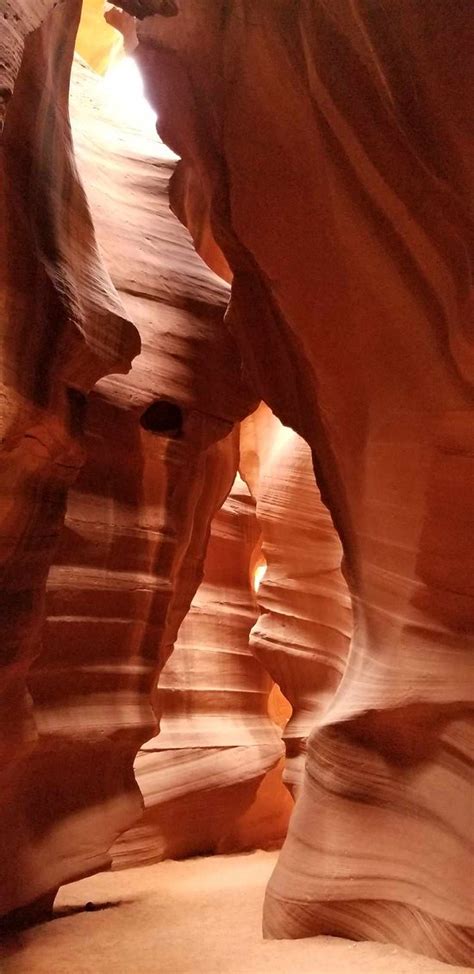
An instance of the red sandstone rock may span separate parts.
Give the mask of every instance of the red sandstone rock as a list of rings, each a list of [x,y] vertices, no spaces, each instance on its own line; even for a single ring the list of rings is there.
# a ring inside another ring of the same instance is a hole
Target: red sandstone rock
[[[248,634],[258,615],[255,597],[250,586],[250,562],[259,537],[254,503],[238,475],[226,501],[213,520],[202,582],[178,634],[174,650],[160,676],[156,701],[160,719],[159,734],[140,749],[134,771],[145,802],[145,814],[136,827],[122,837],[114,851],[114,865],[211,852],[224,852],[275,845],[285,836],[292,803],[281,782],[282,737],[268,715],[268,696],[273,682],[251,653]]]
[[[172,183],[173,204],[207,262],[234,283],[228,323],[259,397],[306,440],[313,453],[321,493],[342,540],[355,623],[348,663],[333,702],[317,719],[310,739],[304,788],[265,903],[265,932],[278,938],[325,932],[387,940],[463,964],[471,959],[472,940],[467,855],[472,809],[467,773],[472,724],[469,663],[474,628],[472,576],[472,338],[468,321],[472,185],[472,98],[469,5],[381,1],[376,7],[318,0],[234,0],[233,4],[128,0],[131,12],[162,12],[139,25],[139,52],[164,137],[184,158]],[[8,765],[0,806],[3,910],[49,893],[57,883],[106,862],[108,845],[141,809],[130,766],[134,751],[153,726],[148,697],[158,656],[163,663],[199,580],[209,524],[228,488],[233,424],[250,406],[240,387],[240,357],[221,321],[226,289],[200,265],[165,211],[164,175],[150,146],[127,149],[91,105],[91,144],[84,154],[102,246],[127,309],[125,313],[98,256],[90,219],[73,163],[66,112],[68,69],[78,13],[77,0],[14,3],[1,0],[0,114],[11,97],[4,136],[2,207],[2,290],[6,295],[5,464],[1,475],[6,638],[3,722]],[[28,679],[35,703],[34,720],[24,680],[39,646],[44,582],[63,517],[68,486],[83,461],[81,394],[110,372],[91,397],[87,429],[88,461],[69,502],[68,524],[51,577],[51,636]],[[138,417],[160,395],[184,408],[183,436],[156,441]],[[136,320],[145,342],[136,373],[122,380],[139,345],[126,315]],[[77,665],[74,652],[81,637],[90,656]],[[103,615],[108,594],[116,614]]]
[[[348,2],[237,0],[223,9],[221,2],[188,0],[174,17],[149,17],[138,26],[139,56],[159,118],[161,135],[185,159],[181,187],[206,198],[214,235],[234,274],[229,322],[256,390],[283,422],[304,437],[313,451],[320,489],[341,538],[354,610],[354,633],[347,667],[332,706],[319,718],[310,739],[305,786],[266,898],[265,931],[273,937],[294,937],[323,932],[392,941],[461,964],[472,957],[471,894],[466,872],[472,804],[467,772],[472,726],[470,662],[474,629],[472,542],[473,365],[469,257],[472,247],[472,38],[469,5],[405,0],[395,6],[385,0],[369,7]]]
[[[159,144],[131,129],[124,141],[124,119],[108,117],[92,74],[78,66],[72,92],[75,140],[106,264],[142,337],[142,353],[125,381],[118,373],[138,350],[138,337],[95,253],[90,218],[73,165],[66,120],[53,89],[40,90],[32,73],[55,55],[57,38],[41,31],[32,39],[7,117],[5,152],[13,187],[7,200],[17,221],[32,196],[19,194],[29,170],[14,171],[24,157],[38,180],[38,226],[25,209],[23,238],[16,222],[9,283],[16,326],[24,320],[23,347],[28,349],[32,370],[10,371],[22,393],[8,391],[8,406],[13,416],[7,444],[15,462],[10,483],[21,483],[18,508],[5,507],[5,529],[19,535],[7,552],[7,580],[13,595],[5,610],[16,651],[6,685],[8,729],[14,713],[19,724],[22,685],[33,654],[39,654],[27,677],[36,730],[27,722],[24,746],[18,728],[14,728],[17,762],[2,795],[2,913],[54,894],[59,884],[108,865],[108,850],[120,832],[141,815],[142,803],[131,768],[138,747],[155,729],[150,693],[200,579],[210,522],[232,484],[238,455],[232,423],[251,408],[249,396],[241,381],[239,356],[221,321],[229,292],[195,255],[188,236],[169,212],[166,189],[172,163],[160,153]],[[42,590],[66,506],[66,488],[85,457],[87,462],[68,500],[65,528],[48,582],[48,621],[40,653],[39,630],[42,620]],[[83,420],[73,394],[66,396],[65,381],[89,388],[101,371],[114,376],[97,384],[89,398],[84,442],[77,439]],[[34,102],[33,94],[50,106],[64,141],[55,142]],[[56,183],[41,166],[43,145],[57,150]],[[18,142],[19,119],[36,140],[28,156]],[[58,300],[67,301],[63,340],[45,327],[62,327]],[[72,27],[70,44],[63,50],[65,80],[73,41]],[[74,194],[68,199],[60,179],[64,169]],[[148,410],[157,400],[165,404],[158,413]],[[19,636],[15,634],[13,609],[18,611]],[[33,748],[22,761],[20,747]],[[33,323],[33,342],[26,329]]]
[[[0,483],[0,534],[2,653],[0,708],[2,767],[0,795],[0,908],[3,912],[51,891],[37,867],[36,850],[41,832],[41,816],[28,787],[37,745],[38,730],[27,682],[28,668],[40,651],[46,577],[64,517],[67,490],[84,461],[81,425],[84,395],[102,374],[127,372],[140,344],[138,334],[128,319],[98,253],[89,211],[74,163],[68,118],[68,76],[80,6],[75,2],[59,6],[44,2],[16,4],[0,3],[0,113],[5,124],[2,136],[0,206],[2,373],[0,421],[2,440]]]
[[[283,737],[286,748],[284,779],[293,794],[298,794],[303,784],[308,736],[331,702],[345,669],[352,627],[349,593],[340,569],[342,548],[329,514],[318,494],[309,447],[294,431],[284,428],[263,403],[257,412],[242,423],[241,442],[241,468],[256,498],[256,513],[262,536],[262,554],[266,568],[258,593],[260,615],[251,633],[250,644],[254,653],[281,688],[292,708],[292,714],[285,726]]]

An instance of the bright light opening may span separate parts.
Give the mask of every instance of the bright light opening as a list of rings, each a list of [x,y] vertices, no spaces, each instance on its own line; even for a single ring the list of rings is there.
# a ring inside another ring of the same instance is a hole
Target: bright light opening
[[[146,137],[150,137],[161,144],[160,157],[175,160],[179,158],[172,150],[161,141],[156,129],[157,116],[155,111],[145,97],[143,80],[138,65],[132,57],[124,57],[109,68],[103,78],[104,88],[111,110],[116,117],[121,116],[137,130]]]
[[[156,124],[156,114],[145,97],[143,81],[140,71],[134,59],[130,57],[124,57],[109,68],[104,76],[104,85],[111,102],[123,112],[124,116],[132,120],[140,128],[155,134]]]
[[[253,575],[253,586],[254,592],[258,592],[259,588],[267,570],[267,563],[261,555],[259,561],[255,567]]]

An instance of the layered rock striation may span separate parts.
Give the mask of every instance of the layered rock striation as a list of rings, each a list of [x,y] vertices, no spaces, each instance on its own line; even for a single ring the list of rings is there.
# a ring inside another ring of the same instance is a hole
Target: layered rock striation
[[[242,423],[241,446],[241,467],[256,498],[256,513],[262,536],[261,554],[265,568],[258,592],[260,614],[251,632],[250,643],[253,652],[281,689],[292,710],[283,732],[286,754],[284,780],[293,794],[297,796],[303,783],[306,759],[307,740],[314,726],[330,705],[345,669],[352,630],[350,597],[341,570],[342,547],[328,511],[321,499],[315,483],[311,452],[307,444],[293,430],[283,427],[263,403],[257,412]]]
[[[75,167],[67,108],[69,70],[79,11],[77,3],[58,7],[36,32],[28,35],[4,131],[4,221],[6,320],[6,478],[2,477],[5,566],[4,609],[8,639],[2,690],[7,701],[3,713],[8,760],[1,802],[1,911],[48,906],[60,884],[109,865],[112,842],[142,814],[142,799],[132,771],[137,747],[155,731],[156,721],[149,697],[201,577],[210,521],[232,486],[239,454],[234,422],[251,409],[252,399],[242,380],[239,355],[222,322],[229,289],[196,256],[189,238],[168,210],[167,185],[173,163],[154,138],[135,129],[103,98],[100,80],[78,63],[71,90],[75,145],[107,271],[97,249],[89,208]],[[25,23],[13,17],[27,32],[41,20],[38,8]],[[43,631],[45,581],[53,555],[48,581],[47,624]],[[142,350],[126,380],[121,377],[141,346]],[[67,487],[84,466],[67,499]]]
[[[296,937],[322,932],[391,941],[460,964],[472,957],[471,887],[466,881],[472,801],[468,767],[472,734],[471,653],[474,632],[471,527],[474,515],[472,482],[473,358],[469,256],[472,250],[472,58],[468,3],[441,7],[437,2],[364,5],[285,0],[202,4],[191,0],[160,16],[154,3],[141,3],[138,52],[163,137],[183,159],[180,178],[174,182],[174,207],[182,215],[208,212],[213,235],[234,273],[228,321],[257,394],[310,444],[322,496],[340,536],[354,613],[354,631],[346,669],[331,706],[318,718],[309,741],[304,789],[265,901],[265,932],[272,937]]]
[[[41,651],[46,577],[63,523],[68,489],[85,460],[82,432],[85,395],[100,377],[109,373],[126,373],[140,348],[139,336],[120,301],[99,254],[90,213],[75,165],[68,114],[68,78],[80,8],[77,1],[59,5],[47,2],[16,4],[0,3],[0,94],[1,154],[0,206],[2,371],[0,420],[2,443],[0,486],[0,551],[2,635],[0,705],[2,765],[0,795],[0,908],[3,913],[50,891],[37,867],[35,847],[39,825],[32,817],[37,811],[27,783],[38,742],[38,728],[28,682],[28,668]]]
[[[254,502],[238,474],[226,501],[213,520],[204,569],[204,577],[178,633],[174,649],[159,678],[156,701],[160,717],[159,734],[142,746],[135,763],[135,775],[145,801],[145,814],[136,827],[121,837],[114,851],[114,865],[215,852],[221,853],[280,844],[285,834],[292,803],[280,777],[283,749],[280,731],[269,716],[267,704],[273,681],[252,653],[249,643],[249,632],[257,617],[257,606],[250,579],[250,567],[259,536]]]
[[[74,159],[68,113],[69,68],[81,6],[78,0],[1,1],[0,71],[3,378],[1,415],[3,446],[0,517],[4,643],[1,692],[4,759],[0,805],[1,912],[50,900],[59,884],[109,864],[115,840],[142,812],[132,766],[136,750],[156,729],[150,697],[200,582],[211,521],[234,483],[239,451],[236,425],[261,399],[308,444],[322,500],[339,535],[355,625],[344,671],[348,610],[339,569],[340,550],[316,489],[310,502],[308,453],[291,434],[259,483],[262,529],[268,536],[269,579],[262,588],[263,618],[252,639],[296,706],[286,734],[292,748],[289,775],[300,790],[304,740],[308,740],[304,782],[264,906],[266,936],[296,937],[322,933],[389,941],[459,964],[472,960],[471,888],[468,880],[472,813],[472,647],[474,631],[473,507],[472,176],[472,36],[469,4],[382,0],[376,5],[324,0],[208,0],[126,0],[125,13],[137,16],[138,53],[163,138],[182,158],[171,181],[172,204],[213,273],[196,257],[188,236],[168,212],[169,153],[105,105],[91,76],[79,66],[73,88],[76,144],[105,268]],[[323,550],[333,573],[330,596],[340,606],[334,643],[319,638],[329,604],[312,572]],[[310,524],[311,584],[290,585],[302,512]],[[286,513],[293,536],[279,533],[286,501],[275,487],[297,474],[302,502]],[[283,654],[280,604],[291,603],[292,636]],[[48,584],[48,624],[43,634],[45,579],[54,556]],[[296,645],[304,670],[288,664]]]

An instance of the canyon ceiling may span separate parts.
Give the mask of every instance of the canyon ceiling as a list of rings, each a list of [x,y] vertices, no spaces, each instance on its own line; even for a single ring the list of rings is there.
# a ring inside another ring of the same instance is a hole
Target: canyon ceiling
[[[60,885],[97,871],[184,856],[283,846],[264,903],[263,930],[268,938],[298,938],[321,933],[389,942],[456,964],[472,963],[472,796],[474,589],[474,345],[472,288],[474,145],[474,16],[470,1],[354,0],[130,0],[113,6],[94,0],[0,0],[1,267],[2,330],[0,524],[2,659],[0,686],[0,913],[7,920],[47,912]],[[101,74],[131,51],[140,67],[161,138],[130,110],[130,99],[109,98]]]

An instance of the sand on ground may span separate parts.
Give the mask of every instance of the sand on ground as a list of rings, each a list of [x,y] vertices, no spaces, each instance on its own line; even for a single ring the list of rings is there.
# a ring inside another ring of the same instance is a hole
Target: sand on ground
[[[0,954],[0,971],[4,974],[265,974],[439,974],[463,974],[474,969],[449,966],[402,950],[394,946],[321,937],[297,941],[263,941],[261,933],[262,904],[266,884],[276,861],[277,853],[260,852],[252,854],[201,858],[179,862],[169,861],[150,866],[111,873],[103,873],[63,887],[56,898],[54,919],[3,938]],[[94,909],[84,910],[86,903],[93,904]]]

